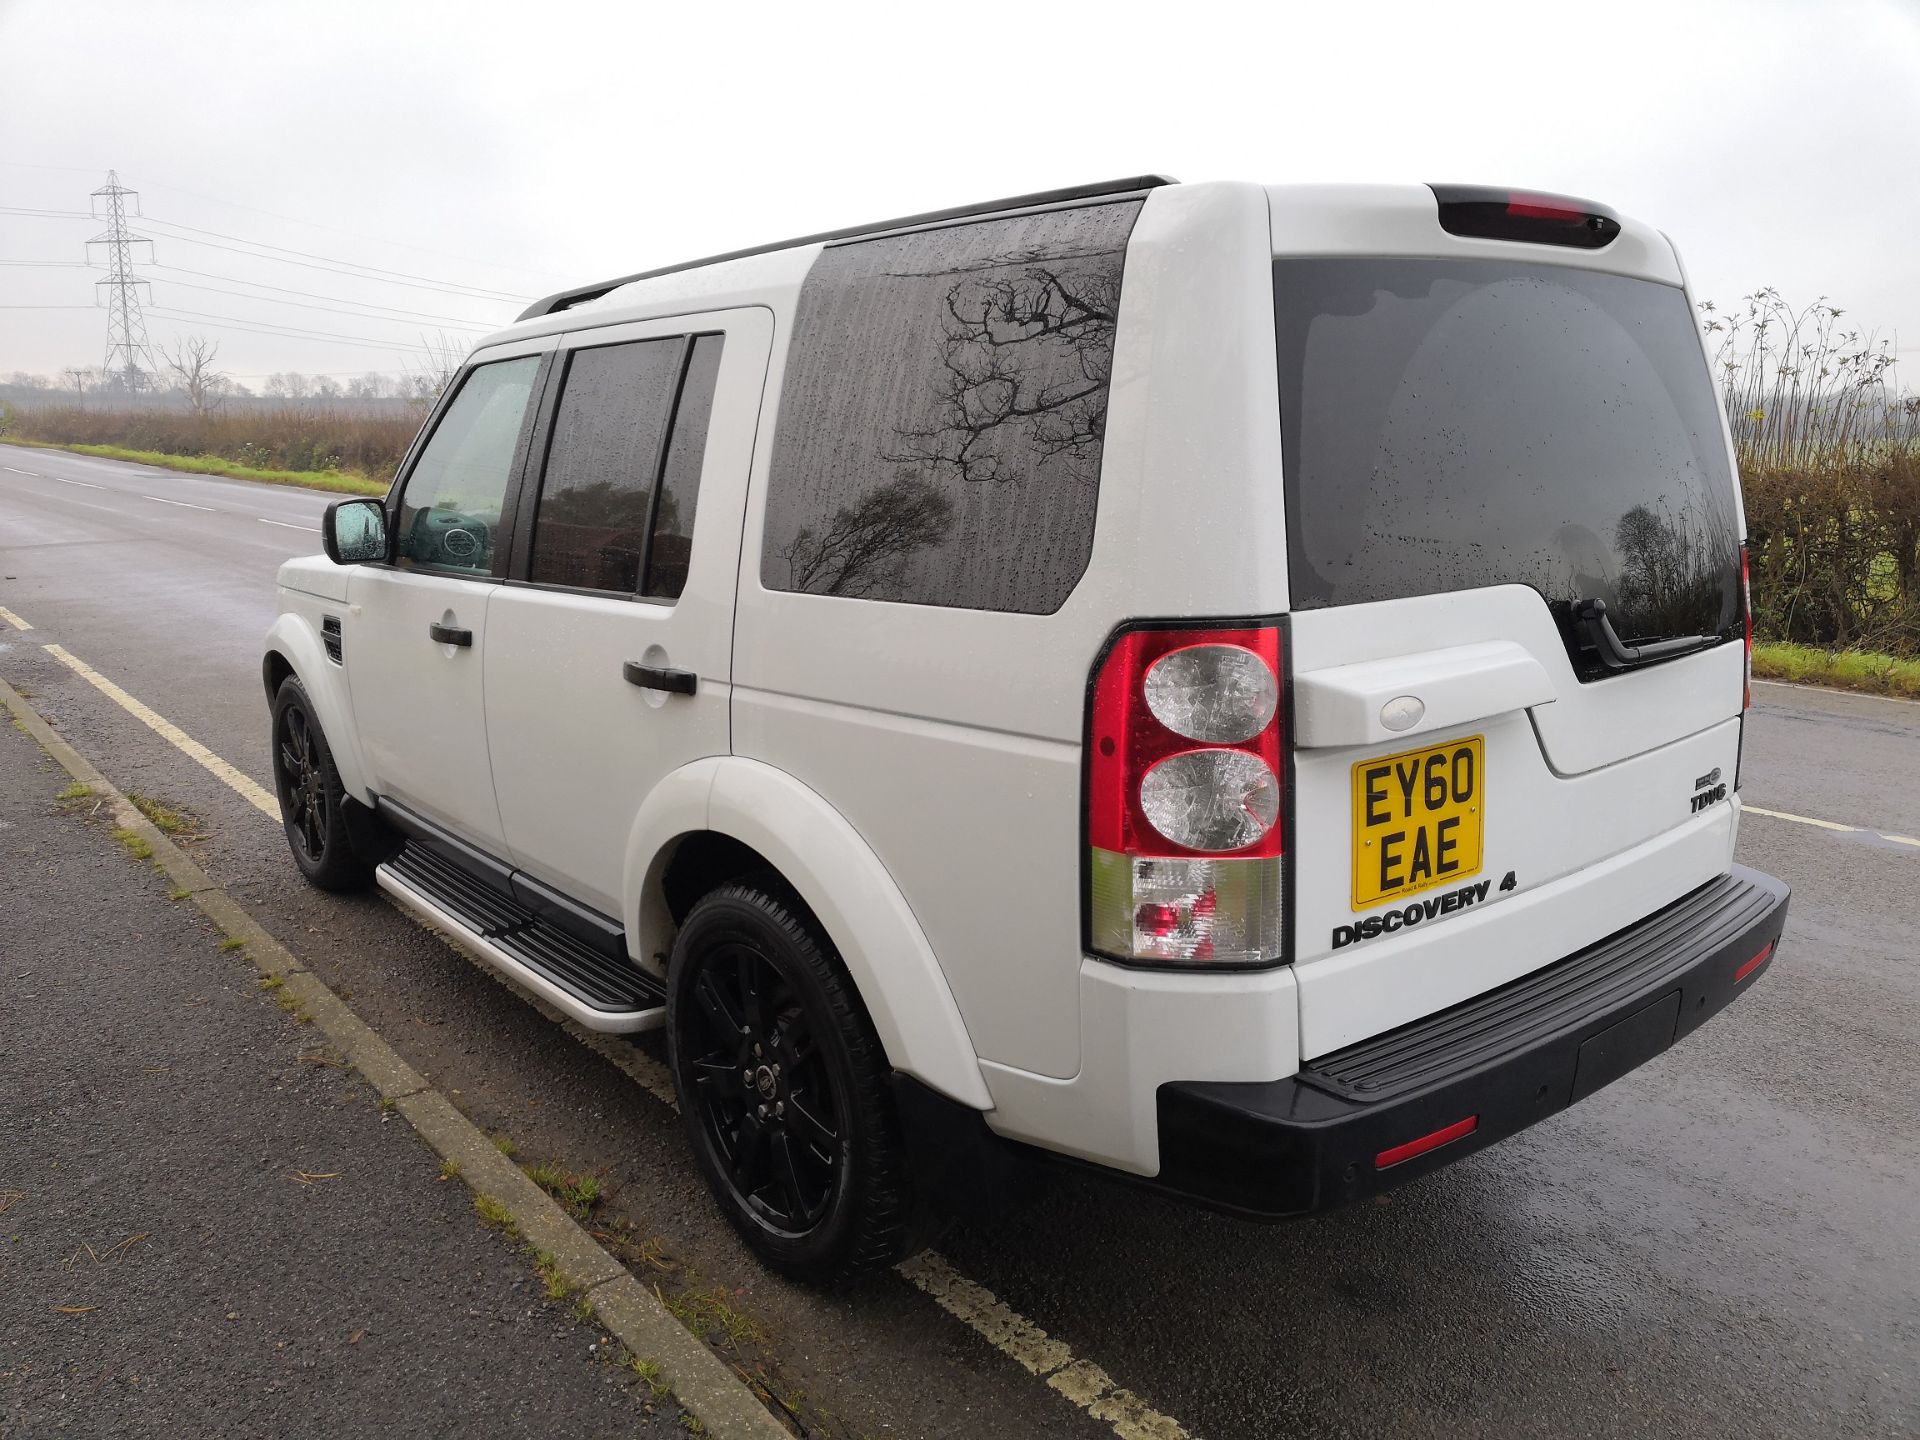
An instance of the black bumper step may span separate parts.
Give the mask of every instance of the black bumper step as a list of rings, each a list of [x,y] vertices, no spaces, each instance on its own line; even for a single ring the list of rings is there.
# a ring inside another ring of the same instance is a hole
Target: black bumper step
[[[1318,1211],[1376,1193],[1514,1133],[1580,1100],[1663,1051],[1738,998],[1768,967],[1783,929],[1789,898],[1786,885],[1738,865],[1732,871],[1603,940],[1463,1004],[1311,1061],[1289,1078],[1267,1082],[1171,1082],[1157,1094],[1161,1168],[1151,1187],[1249,1218],[1276,1219]]]
[[[564,993],[585,1010],[610,1017],[633,1016],[658,1009],[665,1004],[665,988],[657,978],[629,962],[613,958],[533,912],[436,852],[432,845],[409,840],[382,868],[411,892],[488,943],[509,971],[516,966]]]
[[[1564,960],[1445,1011],[1306,1063],[1299,1078],[1334,1095],[1357,1101],[1377,1101],[1440,1082],[1452,1074],[1473,1071],[1494,1057],[1532,1046],[1595,1015],[1612,1010],[1618,1001],[1660,989],[1669,977],[1676,980],[1717,947],[1726,935],[1744,931],[1778,906],[1778,891],[1748,871],[1721,877],[1646,920]]]

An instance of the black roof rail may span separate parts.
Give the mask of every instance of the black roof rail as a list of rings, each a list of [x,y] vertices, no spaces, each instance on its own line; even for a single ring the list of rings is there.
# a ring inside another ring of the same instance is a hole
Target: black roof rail
[[[533,303],[516,319],[523,321],[557,313],[603,296],[630,283],[733,260],[799,246],[852,239],[943,221],[1070,202],[1102,196],[1136,192],[1177,183],[1171,176],[1147,175],[1070,187],[949,208],[774,242],[696,259],[557,292]]]

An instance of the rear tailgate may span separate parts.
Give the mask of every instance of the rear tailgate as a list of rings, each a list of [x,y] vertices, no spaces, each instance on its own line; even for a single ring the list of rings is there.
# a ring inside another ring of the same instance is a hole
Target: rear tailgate
[[[1307,1058],[1463,1001],[1593,943],[1723,873],[1731,859],[1744,672],[1740,506],[1722,419],[1676,263],[1661,237],[1627,222],[1606,252],[1452,235],[1443,229],[1432,192],[1375,193],[1344,224],[1288,226],[1289,207],[1275,195],[1275,292],[1288,510],[1294,712],[1293,942]]]

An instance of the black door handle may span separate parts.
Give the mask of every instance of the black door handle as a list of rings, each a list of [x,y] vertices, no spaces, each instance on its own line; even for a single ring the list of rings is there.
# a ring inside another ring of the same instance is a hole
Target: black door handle
[[[434,621],[429,627],[430,638],[437,643],[454,645],[460,647],[471,647],[473,640],[472,630],[446,625]]]
[[[697,676],[694,672],[673,668],[645,666],[633,661],[623,663],[623,676],[628,683],[644,688],[691,696],[696,693]]]

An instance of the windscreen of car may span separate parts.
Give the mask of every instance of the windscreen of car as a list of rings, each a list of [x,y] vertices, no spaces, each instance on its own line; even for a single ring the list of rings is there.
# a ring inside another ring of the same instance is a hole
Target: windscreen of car
[[[1340,605],[1519,583],[1547,599],[1586,677],[1569,613],[1579,600],[1600,598],[1623,641],[1734,633],[1739,621],[1739,511],[1711,382],[1683,290],[1665,284],[1561,266],[1415,258],[1280,259],[1274,269],[1292,598],[1296,609]]]

